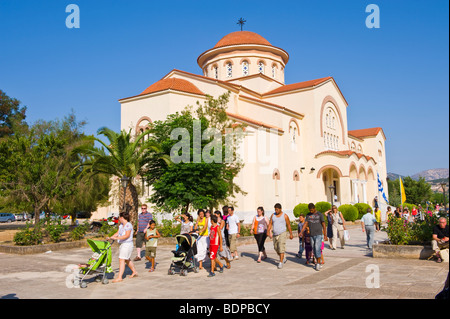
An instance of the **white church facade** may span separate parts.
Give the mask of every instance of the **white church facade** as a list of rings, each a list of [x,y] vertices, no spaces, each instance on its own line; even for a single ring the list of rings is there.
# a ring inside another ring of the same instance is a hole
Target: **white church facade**
[[[290,56],[287,52],[273,45],[260,35],[249,31],[237,31],[224,36],[214,47],[199,55],[197,62],[202,71],[201,75],[174,69],[139,94],[120,99],[121,109],[121,129],[133,129],[138,134],[154,121],[166,119],[167,115],[182,110],[188,105],[195,106],[197,101],[204,103],[207,94],[215,98],[229,91],[228,116],[235,121],[246,125],[246,135],[243,145],[245,166],[235,180],[247,194],[234,199],[236,213],[246,221],[254,215],[258,206],[262,206],[268,211],[273,211],[274,203],[281,203],[285,212],[291,214],[294,207],[299,203],[337,200],[338,204],[362,202],[371,204],[374,197],[378,195],[377,172],[387,195],[385,137],[381,127],[350,130],[347,123],[348,103],[334,80],[331,76],[285,85],[284,73]],[[269,159],[252,157],[255,147],[255,136],[262,131],[266,132],[268,149],[272,150]],[[144,187],[142,194],[143,203],[148,197],[149,187]]]

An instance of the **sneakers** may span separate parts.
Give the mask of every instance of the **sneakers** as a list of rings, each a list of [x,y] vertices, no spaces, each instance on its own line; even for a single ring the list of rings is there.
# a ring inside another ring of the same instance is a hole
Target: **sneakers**
[[[135,261],[140,261],[141,259],[141,257],[137,256],[132,260]]]
[[[321,268],[321,264],[320,263],[316,263],[315,268],[316,271],[319,271]]]
[[[210,273],[209,274],[207,277],[214,277],[215,275],[216,274],[212,272]]]
[[[282,269],[283,267],[283,263],[280,262],[277,267],[278,269]]]

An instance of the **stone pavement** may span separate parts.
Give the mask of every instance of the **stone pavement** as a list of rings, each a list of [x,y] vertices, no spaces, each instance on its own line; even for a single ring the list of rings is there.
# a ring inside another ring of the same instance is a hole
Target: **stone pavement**
[[[239,246],[240,259],[231,263],[231,269],[225,269],[223,274],[216,272],[215,278],[207,278],[208,271],[202,270],[198,273],[191,272],[185,277],[177,275],[169,276],[167,272],[174,247],[168,246],[158,246],[156,259],[157,263],[155,272],[151,273],[145,268],[149,265],[143,260],[135,263],[139,276],[135,278],[129,278],[129,269],[123,282],[104,284],[89,281],[87,289],[73,288],[66,284],[71,273],[65,272],[69,265],[87,262],[92,253],[91,249],[85,248],[51,252],[25,256],[6,254],[0,254],[0,298],[9,299],[59,298],[64,299],[115,299],[119,298],[132,299],[136,298],[183,299],[207,299],[211,298],[234,299],[408,299],[432,299],[442,288],[449,270],[447,262],[439,264],[433,261],[421,260],[372,258],[371,253],[365,247],[365,234],[361,232],[360,226],[354,225],[349,227],[350,239],[344,249],[330,250],[326,242],[324,252],[325,264],[321,271],[314,270],[312,266],[303,264],[305,260],[294,257],[298,250],[298,237],[287,241],[287,261],[282,269],[277,269],[277,257],[270,239],[266,240],[266,250],[269,258],[260,263],[256,263],[257,249],[256,243]],[[113,268],[116,274],[118,270],[118,248],[113,246]],[[381,241],[386,239],[385,232],[377,232],[374,240]],[[374,286],[376,275],[379,274],[379,287]],[[209,261],[204,264],[209,270]]]

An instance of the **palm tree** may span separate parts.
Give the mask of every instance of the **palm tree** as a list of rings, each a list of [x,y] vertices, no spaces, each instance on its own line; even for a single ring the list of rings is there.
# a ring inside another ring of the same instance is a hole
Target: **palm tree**
[[[131,133],[131,129],[127,132],[123,129],[119,134],[106,127],[103,127],[98,130],[97,134],[105,136],[109,143],[107,144],[98,138],[92,137],[92,140],[99,143],[103,146],[97,149],[92,142],[76,149],[76,152],[84,154],[86,158],[80,165],[88,169],[94,174],[102,173],[120,178],[126,176],[130,179],[126,188],[125,203],[123,203],[124,196],[122,187],[120,187],[119,200],[119,206],[122,208],[129,204],[131,220],[130,221],[134,226],[137,220],[139,201],[136,186],[136,178],[139,176],[144,176],[149,161],[163,160],[169,166],[171,161],[169,156],[162,154],[160,145],[155,141],[149,138],[145,141],[145,137],[149,136],[150,132],[146,131],[142,133],[134,138]]]

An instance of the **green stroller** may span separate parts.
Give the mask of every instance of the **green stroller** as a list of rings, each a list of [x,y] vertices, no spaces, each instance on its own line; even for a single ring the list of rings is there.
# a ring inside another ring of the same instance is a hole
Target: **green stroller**
[[[87,242],[90,247],[94,253],[86,264],[79,264],[79,273],[78,277],[74,281],[74,285],[79,286],[86,289],[87,285],[86,281],[84,281],[87,276],[97,274],[95,281],[100,282],[104,284],[108,284],[108,278],[106,277],[106,273],[112,273],[111,261],[112,257],[111,250],[112,241],[101,241],[88,239]]]

